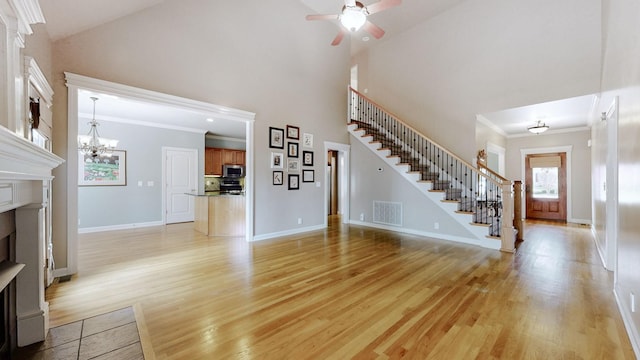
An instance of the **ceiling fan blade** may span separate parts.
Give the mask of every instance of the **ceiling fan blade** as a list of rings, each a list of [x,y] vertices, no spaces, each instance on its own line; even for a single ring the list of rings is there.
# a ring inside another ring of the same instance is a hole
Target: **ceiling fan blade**
[[[402,0],[382,0],[378,2],[377,2],[366,7],[367,11],[370,15],[387,9],[393,7],[397,6],[401,4]]]
[[[306,20],[334,20],[338,19],[339,15],[335,14],[329,15],[325,15],[316,14],[312,15],[308,15],[306,16]]]
[[[381,28],[367,20],[363,26],[363,29],[377,39],[380,39],[385,33],[385,31]]]
[[[340,31],[334,39],[331,44],[332,46],[336,46],[340,44],[345,35],[347,31],[346,29],[342,29],[342,27]]]

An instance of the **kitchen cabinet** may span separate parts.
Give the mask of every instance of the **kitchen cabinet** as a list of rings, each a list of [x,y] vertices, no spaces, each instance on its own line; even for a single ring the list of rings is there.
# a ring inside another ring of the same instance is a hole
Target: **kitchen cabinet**
[[[228,164],[239,165],[245,165],[246,153],[244,150],[240,150],[216,148],[209,148],[205,148],[205,175],[217,175],[222,176],[222,165]]]
[[[205,175],[217,175],[222,176],[223,154],[223,149],[213,148],[205,148]]]

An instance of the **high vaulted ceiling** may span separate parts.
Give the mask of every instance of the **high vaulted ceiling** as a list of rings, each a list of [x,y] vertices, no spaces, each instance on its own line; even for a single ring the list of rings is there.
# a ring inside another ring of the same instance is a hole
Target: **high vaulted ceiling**
[[[39,0],[46,20],[46,26],[52,40],[58,40],[162,3],[175,0]],[[580,97],[541,104],[537,104],[479,115],[479,120],[505,136],[519,136],[527,133],[526,128],[535,124],[536,120],[542,120],[554,130],[581,129],[589,126],[588,115],[594,100],[594,95]],[[391,38],[414,26],[456,6],[466,0],[403,0],[401,5],[370,16],[369,20],[384,29],[387,34],[378,41],[361,30],[351,35],[351,42],[345,42],[339,46],[351,46],[351,53],[355,54],[366,48]],[[309,14],[338,14],[344,4],[344,0],[300,0],[309,10]],[[131,103],[103,97],[100,108],[114,109],[99,115],[105,118],[116,118],[123,113],[131,115]],[[166,116],[173,113],[164,108],[151,104],[137,104],[137,109],[144,109],[155,122],[172,122]],[[217,124],[215,132],[223,136],[241,136],[242,131],[238,128],[238,124],[229,124],[229,128],[222,122]],[[192,119],[189,123],[196,127],[201,128],[198,124],[205,115],[185,113],[180,115],[173,114],[175,118]],[[80,100],[81,112],[87,113],[92,105],[88,98]],[[334,36],[328,36],[325,43],[318,46],[329,46]],[[378,0],[360,0],[366,6],[374,3]],[[308,26],[327,26],[310,21]],[[339,22],[335,20],[335,32],[339,30]],[[210,129],[212,125],[208,123],[205,128]],[[364,41],[363,37],[369,37],[369,41]],[[272,21],[268,16],[265,21]],[[186,123],[182,122],[178,126],[182,126]]]

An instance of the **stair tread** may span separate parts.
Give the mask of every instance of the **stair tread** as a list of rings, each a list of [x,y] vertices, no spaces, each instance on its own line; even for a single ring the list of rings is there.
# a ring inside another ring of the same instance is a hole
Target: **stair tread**
[[[470,224],[474,226],[488,227],[491,225],[489,224],[481,223],[471,222]]]

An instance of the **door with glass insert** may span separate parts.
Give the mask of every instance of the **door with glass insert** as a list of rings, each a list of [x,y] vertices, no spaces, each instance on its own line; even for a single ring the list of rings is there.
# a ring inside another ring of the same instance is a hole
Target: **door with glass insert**
[[[527,156],[525,160],[526,172],[525,186],[526,192],[526,217],[534,219],[545,219],[566,221],[566,153],[554,153],[550,154],[531,154]]]

